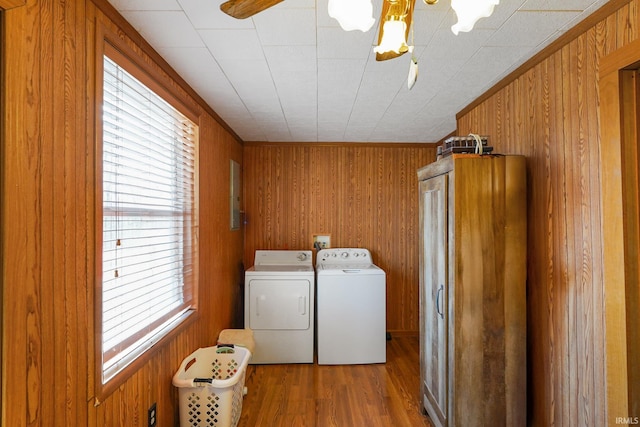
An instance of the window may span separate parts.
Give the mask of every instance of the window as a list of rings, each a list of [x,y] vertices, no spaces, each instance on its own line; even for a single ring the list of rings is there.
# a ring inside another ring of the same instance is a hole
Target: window
[[[98,147],[98,154],[101,158],[97,180],[99,186],[98,199],[98,239],[100,275],[97,294],[99,357],[103,384],[107,383],[182,321],[195,306],[195,293],[197,278],[197,159],[198,129],[195,123],[137,78],[140,74],[147,83],[152,81],[114,49],[105,48],[103,68],[101,143]]]

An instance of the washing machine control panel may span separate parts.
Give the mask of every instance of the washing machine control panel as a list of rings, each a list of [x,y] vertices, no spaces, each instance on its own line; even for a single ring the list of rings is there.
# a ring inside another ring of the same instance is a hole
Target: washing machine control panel
[[[372,260],[370,252],[366,249],[358,248],[332,248],[330,249],[323,249],[318,252],[316,264],[357,264],[368,265],[372,264]]]

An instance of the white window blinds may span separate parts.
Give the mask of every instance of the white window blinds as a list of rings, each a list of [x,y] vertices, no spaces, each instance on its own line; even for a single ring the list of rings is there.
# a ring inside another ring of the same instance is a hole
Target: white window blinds
[[[197,126],[106,55],[104,59],[102,165],[102,274],[101,305],[103,384],[164,336],[185,312],[193,308],[197,255],[196,232],[197,227],[196,182]]]

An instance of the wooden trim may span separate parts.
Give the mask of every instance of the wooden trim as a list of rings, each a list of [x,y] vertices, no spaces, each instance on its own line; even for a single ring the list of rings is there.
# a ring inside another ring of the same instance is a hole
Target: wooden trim
[[[517,79],[519,77],[552,55],[584,33],[590,28],[600,21],[606,18],[625,5],[631,2],[631,0],[610,0],[578,24],[567,31],[513,71],[505,76],[502,80],[492,87],[479,97],[460,111],[456,116],[458,120],[483,103]]]
[[[276,147],[280,146],[313,147],[360,147],[393,148],[435,148],[438,143],[392,143],[394,142],[382,143],[354,142],[281,142],[259,141],[245,141],[243,146],[250,147]]]
[[[1,9],[5,10],[23,6],[26,4],[26,0],[0,0],[0,9]]]
[[[95,92],[94,97],[94,104],[89,103],[87,110],[93,112],[94,124],[93,144],[94,150],[94,171],[93,182],[95,190],[93,202],[94,226],[94,240],[94,276],[93,313],[94,330],[93,337],[93,382],[95,389],[95,402],[96,406],[107,397],[109,392],[102,383],[102,335],[103,335],[101,318],[102,308],[102,276],[103,270],[102,266],[103,224],[102,216],[103,194],[102,179],[97,178],[103,174],[102,168],[103,162],[101,136],[103,134],[101,106],[103,102],[103,85],[104,63],[103,59],[105,47],[105,26],[97,23],[95,30],[94,71],[93,79]],[[89,62],[86,68],[91,69]]]
[[[629,414],[629,391],[627,361],[626,301],[625,248],[625,232],[622,217],[625,207],[623,187],[624,173],[622,168],[623,146],[621,75],[620,70],[626,68],[639,60],[638,43],[631,43],[601,60],[601,72],[599,81],[600,99],[601,157],[602,206],[603,276],[605,295],[606,361],[606,403],[608,424],[613,425],[616,417],[626,417],[638,414]]]
[[[625,283],[626,319],[627,367],[628,399],[629,405],[628,412],[629,416],[640,416],[640,366],[638,362],[640,355],[640,331],[637,313],[640,313],[640,283],[639,264],[640,228],[639,175],[640,163],[638,158],[639,152],[638,142],[639,138],[638,128],[640,121],[638,106],[640,91],[638,64],[635,70],[625,70],[620,72],[621,85],[622,147],[622,185],[624,205],[623,218],[625,253]]]
[[[163,84],[163,78],[151,67],[147,65],[142,61],[137,59],[138,55],[124,43],[112,32],[102,25],[99,25],[101,36],[97,43],[103,42],[103,45],[100,50],[96,50],[97,55],[96,62],[100,62],[104,54],[119,64],[127,63],[132,65],[124,69],[161,97],[179,111],[186,115],[192,122],[197,123],[199,115],[198,112],[198,105],[188,100],[171,90],[170,86]],[[101,71],[102,65],[97,65],[96,70]],[[96,74],[96,79],[100,80],[102,74]]]
[[[103,368],[102,329],[102,225],[102,197],[103,191],[101,178],[102,174],[102,121],[97,112],[94,117],[94,132],[93,136],[95,165],[94,228],[95,232],[94,243],[95,262],[94,267],[95,280],[94,301],[94,372],[95,402],[97,406],[151,359],[157,351],[199,317],[198,309],[188,311],[174,322],[171,330],[161,335],[158,341],[151,347],[144,351],[106,383],[102,383]],[[191,100],[175,92],[169,84],[163,84],[164,79],[153,68],[149,66],[119,37],[102,23],[98,21],[96,25],[95,52],[93,68],[89,62],[88,68],[96,70],[93,77],[95,103],[87,107],[100,111],[103,100],[103,83],[104,65],[103,58],[105,54],[120,64],[129,64],[125,68],[128,72],[135,71],[133,75],[175,108],[195,122],[199,123],[198,106]],[[192,289],[193,297],[193,308],[198,306],[198,263],[197,258],[192,268],[194,268]],[[197,141],[197,150],[199,150],[199,141]],[[198,153],[195,161],[198,163]],[[196,236],[194,243],[198,240]],[[196,182],[196,192],[198,187]]]
[[[3,347],[4,333],[4,309],[3,311],[4,301],[3,297],[4,291],[4,252],[3,221],[5,201],[4,200],[4,186],[3,173],[0,173],[0,332],[0,362],[0,385],[4,384],[3,379],[4,363],[3,365],[4,353]],[[4,170],[5,125],[5,118],[6,100],[5,94],[6,90],[5,81],[5,65],[6,61],[4,53],[4,45],[5,33],[3,23],[2,11],[0,8],[0,164]],[[4,403],[3,394],[4,386],[0,386],[0,401]],[[3,405],[0,405],[0,419],[4,413]],[[1,2],[0,7],[3,7],[5,2]]]
[[[623,48],[615,51],[603,59],[600,65],[600,75],[605,76],[623,69],[626,69],[634,67],[640,59],[639,51],[640,53],[640,39],[634,40],[636,41],[631,42]],[[622,64],[628,64],[623,66]]]

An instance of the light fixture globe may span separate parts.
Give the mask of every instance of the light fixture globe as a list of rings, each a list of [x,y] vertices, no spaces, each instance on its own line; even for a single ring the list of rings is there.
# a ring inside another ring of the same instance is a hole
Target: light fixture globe
[[[480,18],[487,17],[491,15],[495,6],[499,4],[499,0],[451,0],[451,6],[456,13],[458,20],[458,22],[451,27],[452,32],[456,35],[460,32],[468,32],[472,30],[475,24]]]
[[[329,0],[328,5],[328,12],[329,16],[337,20],[344,31],[358,30],[365,32],[371,28],[375,22],[373,15],[373,8],[371,0]]]
[[[405,34],[406,34],[407,24],[401,20],[388,20],[383,23],[383,36],[379,45],[374,48],[374,52],[381,54],[388,52],[394,52],[397,54],[405,53],[409,50],[409,46],[407,44]]]
[[[413,49],[407,45],[407,39],[409,30],[411,26],[413,7],[415,0],[384,0],[381,18],[381,23],[379,28],[378,45],[374,47],[377,61],[385,60],[397,57]]]

